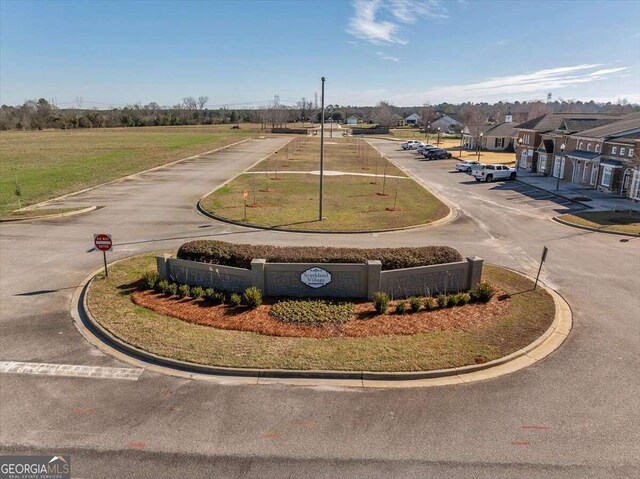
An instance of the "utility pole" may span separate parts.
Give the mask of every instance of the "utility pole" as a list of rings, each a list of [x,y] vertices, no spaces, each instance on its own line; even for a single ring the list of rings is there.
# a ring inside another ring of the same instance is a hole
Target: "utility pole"
[[[324,75],[321,79],[322,86],[321,93],[321,127],[320,150],[320,169],[319,202],[319,221],[323,221],[323,184],[324,162],[324,133],[325,111],[324,102],[325,104],[325,78]]]

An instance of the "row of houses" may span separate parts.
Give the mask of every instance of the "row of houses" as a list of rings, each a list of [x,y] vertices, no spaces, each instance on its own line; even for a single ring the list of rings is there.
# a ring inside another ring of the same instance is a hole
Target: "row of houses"
[[[536,174],[553,177],[585,187],[616,195],[627,196],[635,200],[640,200],[640,112],[625,115],[605,114],[557,114],[543,115],[515,126],[516,134],[514,141],[517,167]]]

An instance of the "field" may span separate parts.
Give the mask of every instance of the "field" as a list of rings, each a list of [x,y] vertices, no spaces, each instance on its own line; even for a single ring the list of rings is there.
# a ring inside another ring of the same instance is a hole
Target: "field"
[[[174,359],[209,365],[237,367],[299,369],[390,371],[415,371],[457,367],[500,358],[533,342],[548,328],[554,317],[554,301],[541,287],[534,291],[530,280],[514,272],[490,266],[484,266],[483,278],[512,296],[503,303],[497,298],[501,313],[492,317],[480,317],[476,323],[462,313],[466,307],[457,310],[469,321],[462,326],[444,329],[434,328],[422,333],[355,337],[335,337],[320,339],[301,337],[276,337],[251,332],[229,330],[189,323],[134,304],[130,297],[143,273],[156,268],[153,254],[130,259],[111,266],[107,280],[101,274],[93,281],[88,298],[88,306],[97,321],[118,338],[146,351]],[[230,310],[229,315],[242,315],[242,307],[236,312]],[[403,316],[393,315],[395,321],[402,321]],[[374,319],[354,319],[355,323]]]
[[[319,175],[310,173],[319,170],[319,138],[300,138],[205,198],[201,204],[204,209],[217,216],[254,225],[295,229],[347,231],[389,229],[428,223],[444,217],[448,214],[449,208],[385,159],[365,141],[341,138],[327,139],[325,149],[325,170],[352,173],[348,175],[325,175],[323,222],[318,221]],[[248,193],[246,217],[243,196],[244,191]]]
[[[258,133],[259,125],[243,125],[240,130],[231,129],[231,125],[179,127],[112,128],[94,129],[0,132],[0,157],[2,174],[0,178],[0,216],[6,216],[9,212],[18,208],[18,197],[15,190],[20,189],[22,207],[133,173],[247,138]]]

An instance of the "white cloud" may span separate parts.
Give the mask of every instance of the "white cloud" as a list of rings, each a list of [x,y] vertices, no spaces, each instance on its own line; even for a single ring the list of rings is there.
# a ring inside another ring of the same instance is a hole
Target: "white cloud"
[[[349,19],[347,32],[356,37],[374,43],[393,43],[404,44],[408,43],[399,33],[403,24],[407,25],[424,18],[439,19],[448,19],[448,11],[441,0],[392,0],[384,3],[379,0],[356,0],[352,3],[355,10],[354,16]],[[384,14],[386,19],[380,19]]]
[[[444,101],[453,102],[469,101],[528,100],[535,98],[545,98],[547,92],[552,91],[555,97],[562,96],[562,90],[577,89],[582,92],[601,93],[603,86],[595,86],[600,82],[610,80],[606,85],[611,86],[612,82],[619,79],[634,67],[623,67],[609,68],[601,64],[581,64],[540,70],[523,74],[507,75],[465,84],[453,85],[437,85],[426,90],[407,93],[396,93],[388,94],[385,98],[398,105],[414,105],[421,104],[425,101],[436,103]],[[380,98],[371,98],[369,102],[374,103]],[[636,96],[627,94],[630,99]],[[575,92],[570,96],[576,96]]]
[[[503,46],[507,45],[507,41],[503,39],[502,40],[498,40],[496,43],[496,45]]]
[[[388,61],[399,62],[400,60],[399,58],[390,56],[381,56],[381,59],[384,60]]]

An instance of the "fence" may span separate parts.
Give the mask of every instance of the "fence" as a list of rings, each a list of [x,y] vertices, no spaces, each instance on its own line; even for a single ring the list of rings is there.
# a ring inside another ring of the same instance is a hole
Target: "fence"
[[[477,257],[468,257],[465,261],[436,265],[383,271],[381,261],[369,261],[365,263],[336,264],[332,263],[269,263],[262,259],[253,259],[250,269],[239,268],[184,260],[164,256],[157,256],[157,266],[160,279],[233,292],[241,292],[251,285],[259,288],[265,296],[304,297],[371,298],[374,292],[385,291],[392,297],[402,297],[468,290],[476,286],[481,279],[483,260]]]

